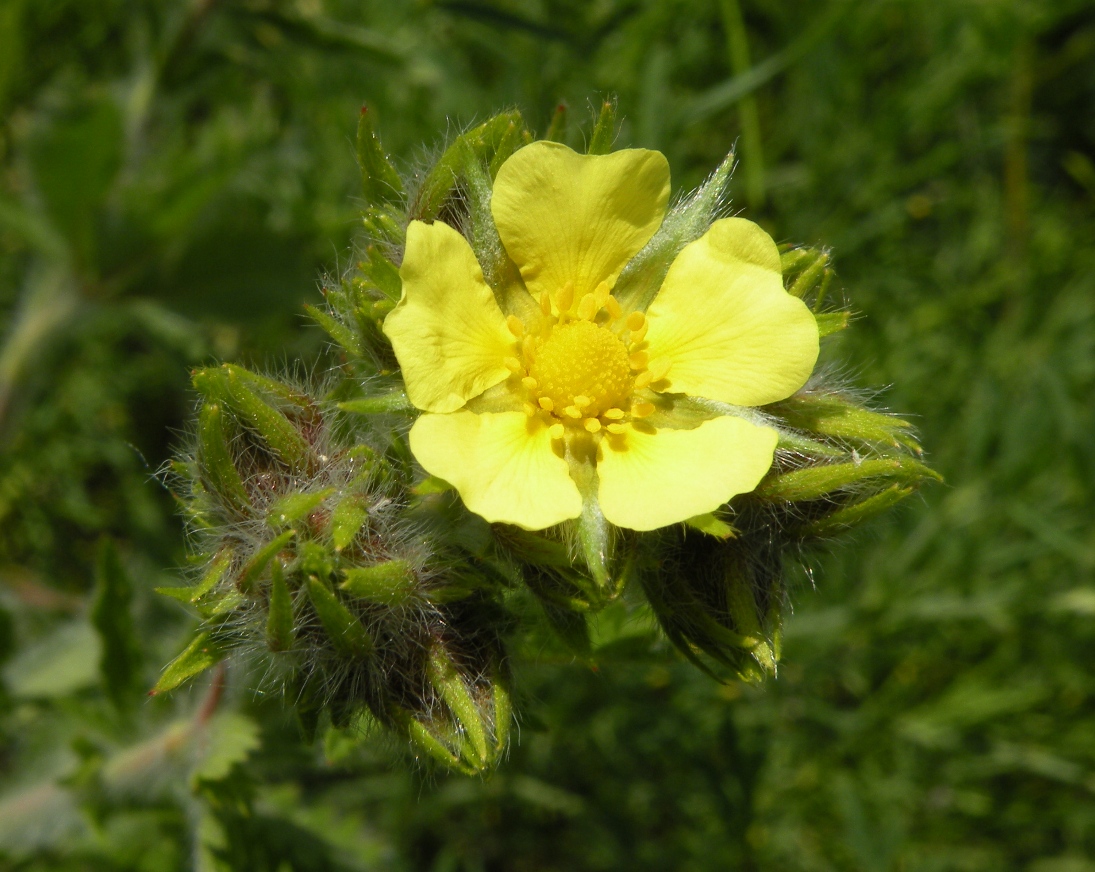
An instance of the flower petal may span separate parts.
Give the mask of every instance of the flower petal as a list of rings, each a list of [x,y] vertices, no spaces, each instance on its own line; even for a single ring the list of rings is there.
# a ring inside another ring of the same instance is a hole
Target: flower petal
[[[449,414],[423,414],[410,430],[410,446],[416,458],[428,472],[447,481],[456,488],[467,507],[488,521],[509,523],[531,530],[541,529],[578,516],[582,508],[581,496],[569,473],[568,463],[555,450],[546,425],[539,418],[531,418],[521,411],[477,414],[462,410]]]
[[[612,285],[627,262],[646,244],[662,222],[669,194],[669,166],[660,152],[640,149],[621,150],[607,155],[581,155],[560,144],[541,140],[519,150],[500,167],[494,185],[491,208],[501,239],[511,259],[517,264],[528,289],[536,299],[546,290],[553,297],[567,282],[573,282],[576,301],[603,281]]]
[[[744,406],[758,406],[784,399],[802,387],[811,374],[818,354],[817,321],[803,302],[784,291],[778,250],[772,239],[758,225],[741,218],[729,218],[715,222],[702,237],[686,246],[674,261],[659,292],[646,313],[650,325],[647,336],[649,359],[664,358],[671,362],[666,390]]]
[[[600,507],[606,519],[617,526],[643,531],[656,529],[713,511],[735,495],[752,491],[770,468],[778,437],[775,430],[753,424],[741,418],[725,416],[709,420],[692,430],[659,429],[653,433],[630,426],[622,436],[603,438],[597,465]]]
[[[408,226],[406,250],[400,272],[403,283],[403,297],[386,319],[383,330],[391,341],[401,368],[410,401],[420,409],[433,412],[452,412],[511,374],[503,360],[514,353],[514,338],[506,326],[506,321],[468,243],[456,230],[439,221],[429,225],[415,220]]]

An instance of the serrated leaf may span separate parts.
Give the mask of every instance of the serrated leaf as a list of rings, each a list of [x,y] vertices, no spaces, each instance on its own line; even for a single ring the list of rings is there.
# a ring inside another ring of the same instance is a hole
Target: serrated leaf
[[[234,766],[242,763],[261,745],[259,728],[251,719],[235,712],[220,712],[206,725],[201,755],[190,773],[191,783],[220,781],[229,776]]]

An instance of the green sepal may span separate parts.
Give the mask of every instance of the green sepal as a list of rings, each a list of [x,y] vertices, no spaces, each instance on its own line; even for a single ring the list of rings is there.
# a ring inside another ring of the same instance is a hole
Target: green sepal
[[[301,573],[306,576],[313,576],[322,582],[326,584],[334,571],[334,558],[326,547],[315,541],[305,541],[298,546],[298,567]]]
[[[296,531],[291,529],[286,531],[275,538],[258,550],[245,565],[239,574],[238,583],[239,588],[244,591],[250,591],[254,589],[254,584],[270,562],[280,552],[297,536]]]
[[[851,312],[844,310],[825,313],[815,315],[815,319],[818,327],[819,337],[823,338],[841,331],[845,329],[849,326],[851,316]]]
[[[361,173],[362,190],[366,200],[372,203],[389,203],[398,202],[403,197],[403,187],[399,176],[383,148],[373,122],[373,116],[363,105],[360,115],[357,129],[356,142],[357,157]]]
[[[620,275],[613,292],[624,311],[645,310],[660,290],[671,263],[685,246],[705,234],[725,201],[725,195],[734,166],[735,154],[731,151],[711,176],[691,195],[668,212],[661,226],[650,241],[628,264]]]
[[[227,652],[215,641],[212,632],[207,630],[198,634],[182,652],[173,660],[165,668],[156,684],[149,694],[154,695],[173,690],[192,678],[212,667],[224,659]]]
[[[773,500],[799,501],[817,499],[872,478],[882,478],[904,483],[918,483],[927,479],[942,480],[938,474],[923,464],[909,457],[872,459],[804,468],[769,476],[757,489],[755,493],[762,498]]]
[[[341,498],[335,506],[331,514],[330,525],[330,534],[336,551],[341,551],[351,543],[368,520],[368,508],[364,503],[360,494],[347,494]]]
[[[405,226],[403,217],[393,214],[389,209],[372,206],[367,206],[362,219],[364,227],[369,235],[378,239],[383,239],[395,245],[402,245],[405,241]]]
[[[354,658],[367,659],[372,655],[374,645],[371,638],[361,622],[342,604],[337,595],[316,578],[310,577],[307,582],[307,591],[314,609],[335,648],[343,654]]]
[[[292,600],[280,561],[275,560],[271,566],[271,581],[266,629],[267,644],[272,651],[284,651],[291,648],[294,640],[294,625]]]
[[[402,295],[402,281],[397,267],[374,245],[368,245],[365,251],[366,257],[364,261],[359,262],[358,267],[371,284],[393,303],[398,303]]]
[[[710,512],[687,519],[684,523],[689,527],[716,538],[724,540],[734,538],[737,532],[733,526],[720,519]]]
[[[564,142],[566,138],[568,122],[568,105],[564,102],[560,102],[556,107],[544,137],[545,140],[557,142]]]
[[[364,346],[359,335],[340,321],[317,307],[310,304],[305,304],[304,308],[307,314],[351,357],[363,357],[365,352]]]
[[[228,435],[226,431],[223,407],[218,402],[205,402],[200,409],[198,427],[198,449],[201,469],[205,474],[209,486],[226,504],[237,512],[243,513],[251,507],[246,489],[232,458]]]
[[[338,408],[343,411],[359,414],[411,413],[415,411],[415,407],[409,401],[404,390],[398,389],[382,395],[351,399],[338,403]]]
[[[221,582],[232,562],[231,552],[226,548],[220,551],[210,564],[206,572],[196,585],[177,587],[161,587],[155,588],[155,592],[187,604],[194,604],[211,591]]]
[[[293,524],[307,517],[336,491],[332,487],[321,491],[310,493],[293,493],[280,498],[271,505],[266,514],[266,522],[268,526],[276,528],[288,524]]]
[[[616,105],[611,100],[605,100],[602,104],[592,132],[587,151],[590,155],[601,155],[608,154],[611,150],[616,137]]]
[[[224,366],[219,368],[200,370],[193,375],[194,387],[209,399],[222,401],[266,443],[268,447],[293,469],[308,469],[313,461],[311,448],[298,429],[281,411],[273,406],[254,389],[260,382],[250,374],[243,376],[244,371],[237,367]]]
[[[870,518],[890,508],[914,492],[914,488],[895,484],[883,491],[851,505],[841,508],[822,519],[806,526],[803,531],[803,535],[828,536],[857,525]]]
[[[367,567],[357,567],[344,570],[343,574],[345,579],[339,586],[341,590],[353,597],[373,602],[392,604],[404,601],[413,593],[417,579],[411,566],[406,560],[394,559]]]
[[[826,252],[815,249],[800,250],[800,256],[795,261],[793,268],[784,272],[785,281],[789,281],[787,288],[788,293],[801,299],[817,286],[829,269],[829,256]],[[785,254],[781,259],[781,264],[787,262]]]
[[[504,526],[499,525],[495,529],[496,540],[515,556],[523,564],[537,566],[569,567],[573,565],[569,550],[564,543],[535,532],[508,525]]]
[[[395,720],[401,723],[412,743],[426,754],[447,767],[466,775],[476,775],[480,770],[476,767],[470,766],[450,750],[446,744],[431,733],[427,727],[415,719],[410,713],[401,711]]]
[[[602,512],[596,497],[587,494],[583,501],[582,513],[577,520],[577,531],[582,554],[587,568],[600,593],[610,599],[618,592],[613,585],[612,575],[609,568],[610,554],[610,538],[609,525]]]
[[[781,450],[832,458],[844,458],[848,456],[847,452],[833,445],[815,440],[781,429],[778,433],[779,438],[777,447]]]
[[[919,446],[910,435],[911,426],[908,422],[894,416],[865,409],[834,394],[820,394],[804,393],[769,407],[771,411],[780,416],[787,425],[793,428],[833,439],[883,444],[894,447],[903,447],[919,453]]]
[[[765,633],[758,615],[756,601],[750,583],[732,566],[727,575],[727,606],[735,632],[748,639],[754,640],[754,644],[748,650],[763,672],[774,675],[776,671],[776,662],[774,652],[765,638]]]
[[[495,756],[500,757],[508,743],[510,724],[512,717],[512,700],[508,689],[502,679],[496,676],[492,682],[492,700],[494,708],[494,744]]]
[[[430,660],[429,675],[431,682],[462,728],[466,742],[460,742],[459,755],[471,766],[477,770],[484,768],[489,763],[487,740],[480,710],[470,693],[462,677],[448,658],[441,652],[435,651]]]

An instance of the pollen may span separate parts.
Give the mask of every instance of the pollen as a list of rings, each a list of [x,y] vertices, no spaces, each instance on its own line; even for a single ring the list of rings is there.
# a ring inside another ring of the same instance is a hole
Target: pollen
[[[606,410],[625,406],[632,389],[632,373],[627,349],[614,332],[589,321],[580,320],[556,326],[540,348],[529,373],[537,382],[541,397],[549,399],[555,409],[561,409],[574,418],[596,417]]]

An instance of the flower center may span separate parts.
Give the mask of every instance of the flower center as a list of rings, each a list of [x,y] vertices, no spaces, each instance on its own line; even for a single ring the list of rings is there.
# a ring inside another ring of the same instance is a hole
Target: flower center
[[[539,349],[529,373],[537,382],[540,395],[549,398],[556,409],[577,406],[585,416],[595,417],[612,407],[622,406],[631,392],[633,380],[628,351],[622,341],[611,331],[588,321],[578,321],[557,326]]]

